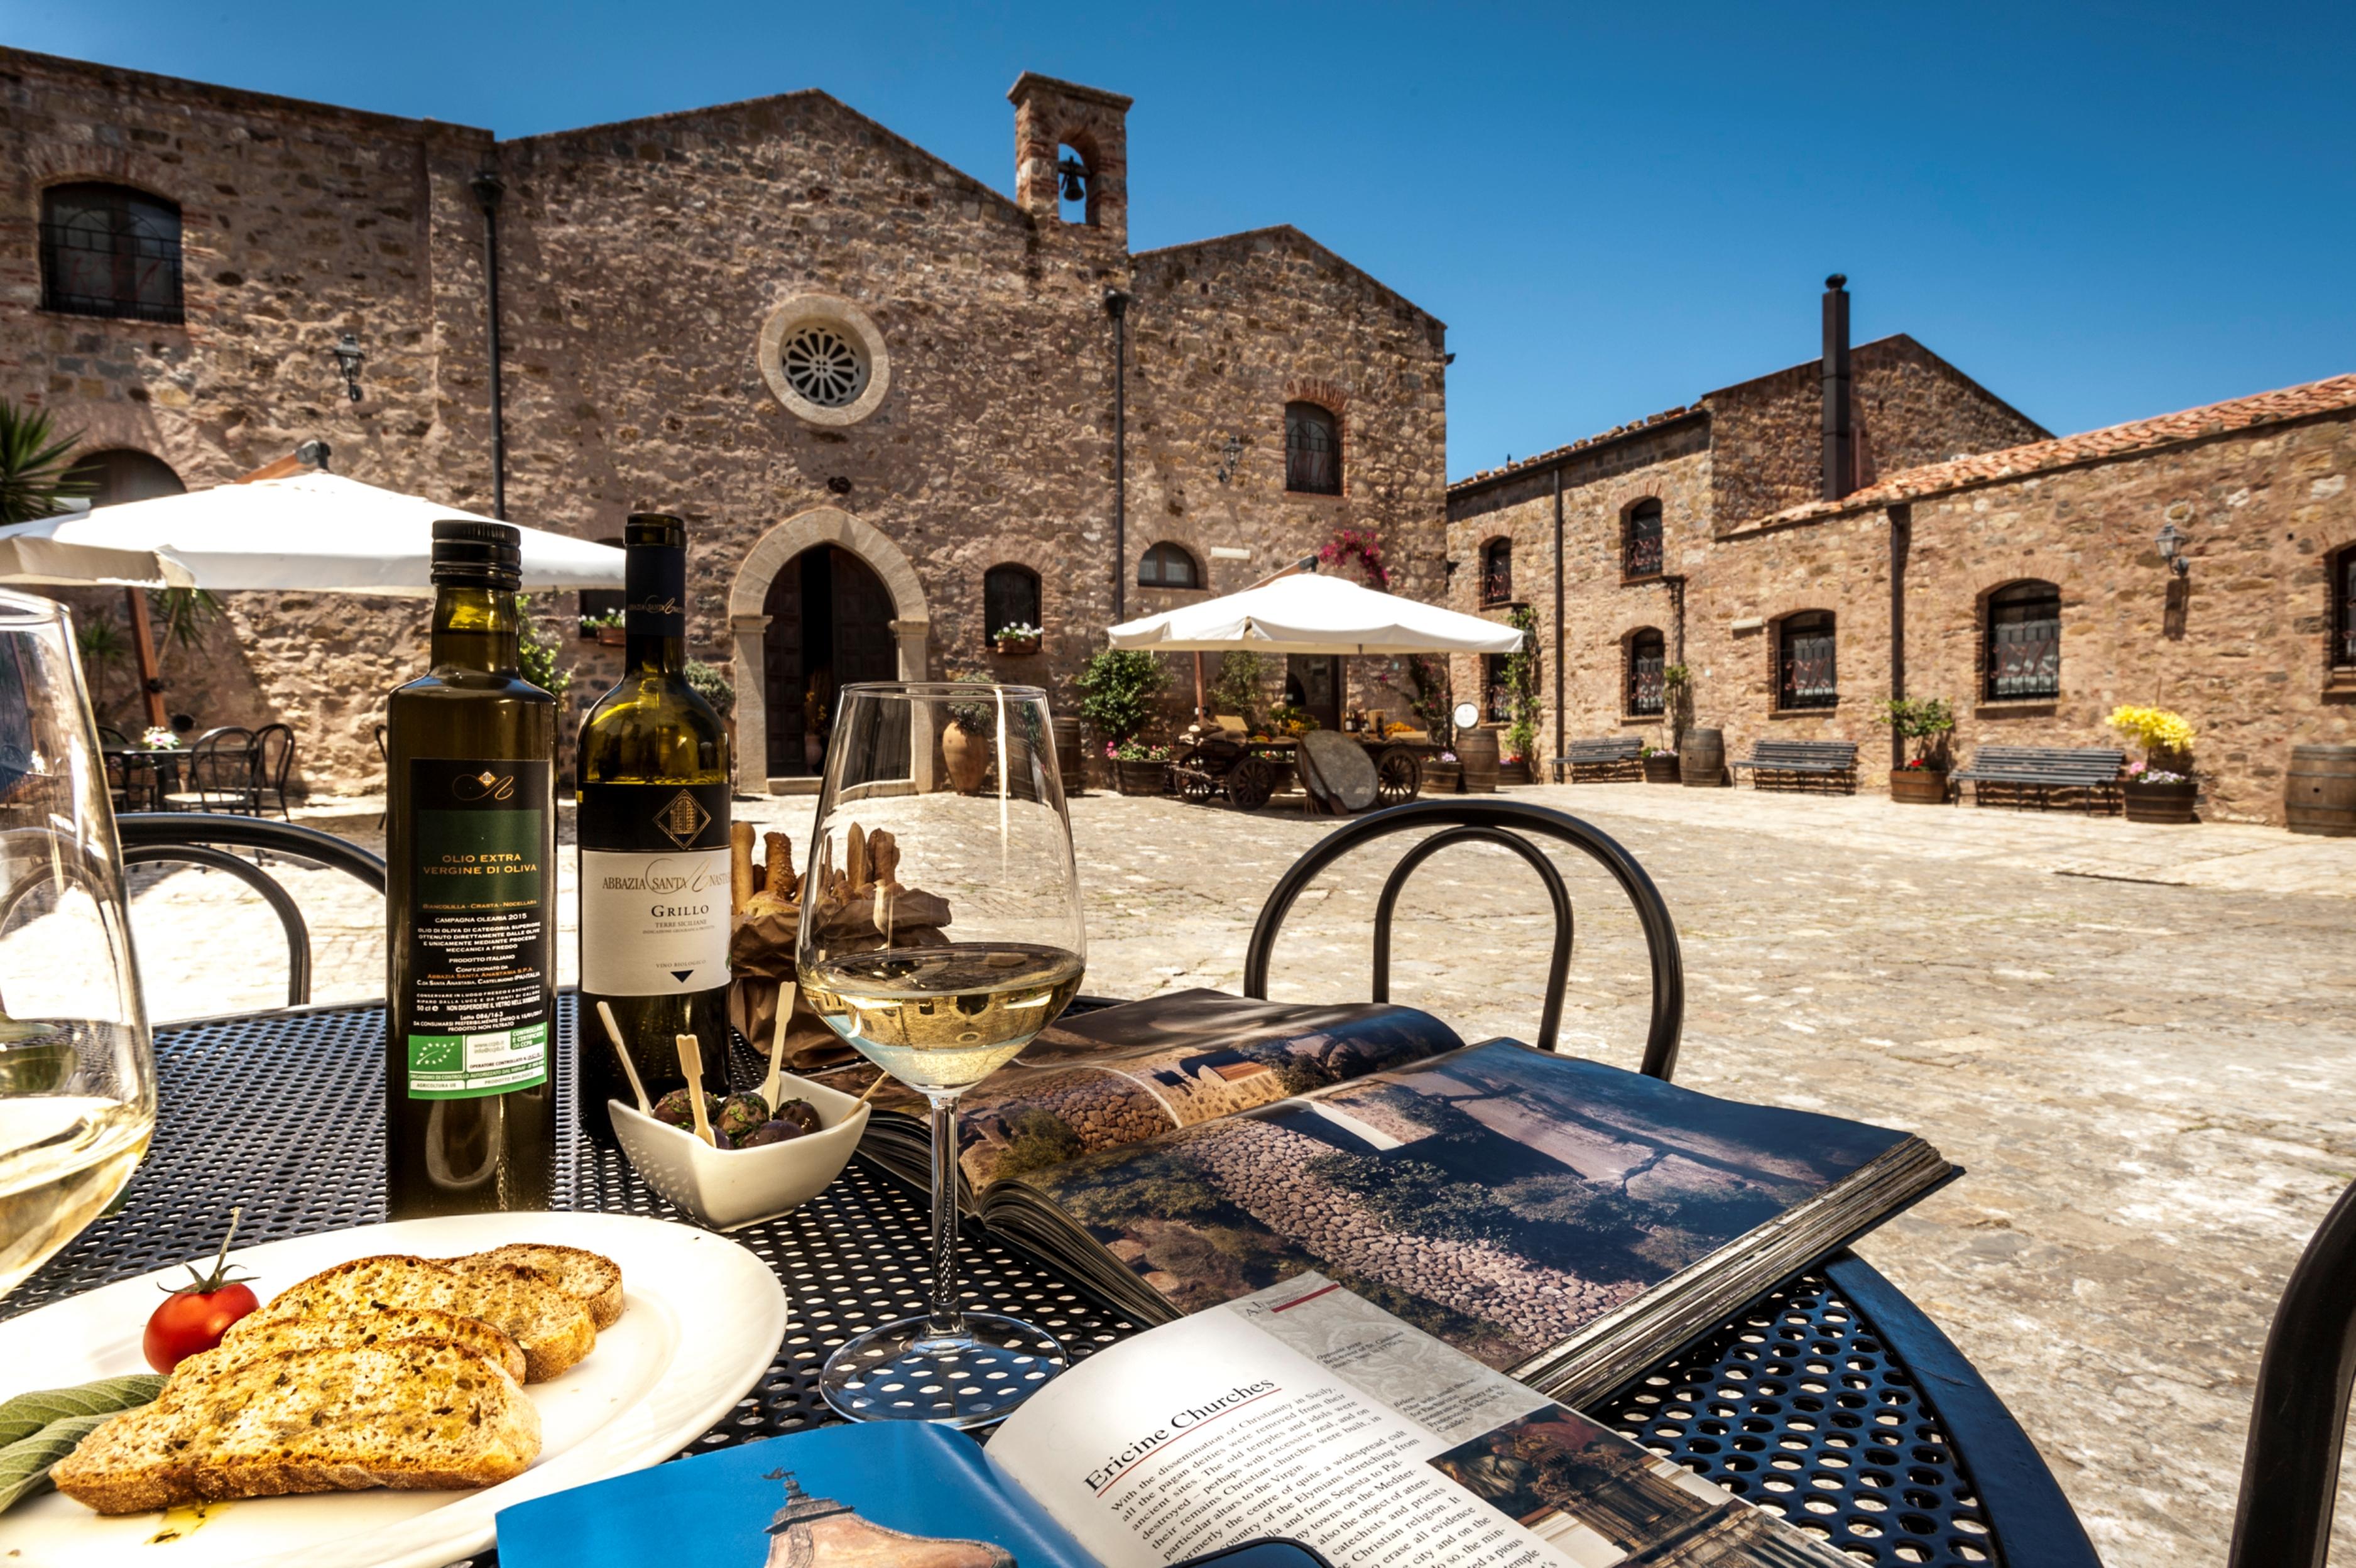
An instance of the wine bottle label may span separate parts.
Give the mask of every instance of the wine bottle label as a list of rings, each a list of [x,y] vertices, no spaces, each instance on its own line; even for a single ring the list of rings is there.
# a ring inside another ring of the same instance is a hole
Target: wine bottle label
[[[628,551],[626,563],[625,628],[627,635],[683,638],[686,626],[685,550],[654,546],[636,546]]]
[[[415,916],[407,933],[410,984],[407,1094],[413,1099],[456,1099],[501,1093],[542,1083],[549,1077],[553,988],[551,945],[552,868],[546,863],[552,765],[547,761],[416,759],[410,763]]]
[[[585,993],[616,997],[674,995],[708,989],[727,982],[730,926],[730,857],[727,842],[729,786],[589,783],[581,788],[579,822],[581,983]]]

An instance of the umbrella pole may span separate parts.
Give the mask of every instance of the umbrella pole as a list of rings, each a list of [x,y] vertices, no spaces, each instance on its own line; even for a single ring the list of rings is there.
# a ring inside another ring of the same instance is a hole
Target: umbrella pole
[[[1195,700],[1195,718],[1198,723],[1206,719],[1204,657],[1202,652],[1198,650],[1194,655],[1194,672]]]
[[[143,589],[133,587],[125,590],[142,694],[150,728],[166,728],[167,721],[161,689],[160,673],[148,607]]]

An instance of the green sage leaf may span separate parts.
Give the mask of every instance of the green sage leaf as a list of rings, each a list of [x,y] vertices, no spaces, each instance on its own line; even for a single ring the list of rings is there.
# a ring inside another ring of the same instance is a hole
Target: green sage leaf
[[[86,1435],[121,1412],[111,1410],[65,1417],[49,1423],[34,1435],[0,1448],[0,1512],[4,1512],[20,1499],[49,1489],[51,1467],[72,1452]]]
[[[26,1392],[0,1403],[0,1449],[38,1434],[52,1423],[71,1417],[109,1413],[154,1402],[166,1380],[155,1374],[139,1374],[101,1380],[71,1387]]]

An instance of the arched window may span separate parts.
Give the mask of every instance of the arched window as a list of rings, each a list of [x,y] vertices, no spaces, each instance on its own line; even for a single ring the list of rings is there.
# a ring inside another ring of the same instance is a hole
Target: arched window
[[[1664,714],[1665,706],[1665,669],[1666,665],[1665,634],[1655,628],[1644,628],[1633,634],[1625,644],[1624,712],[1632,716],[1656,716]]]
[[[1496,605],[1510,603],[1513,599],[1512,540],[1508,538],[1499,537],[1486,541],[1481,549],[1481,603],[1484,605]]]
[[[1286,404],[1286,488],[1289,492],[1336,496],[1342,493],[1342,457],[1339,424],[1334,413],[1319,404],[1294,400]]]
[[[1141,585],[1167,588],[1194,589],[1203,586],[1202,577],[1194,557],[1182,546],[1173,541],[1162,541],[1151,546],[1141,558],[1137,580]]]
[[[95,507],[185,494],[187,487],[170,465],[145,453],[129,449],[109,449],[87,454],[75,462],[67,477]]]
[[[2048,581],[2032,580],[2010,584],[1987,597],[1985,626],[1985,699],[1991,700],[2057,699],[2061,690],[2061,595],[2057,586]]]
[[[92,182],[52,186],[43,193],[40,246],[44,308],[57,312],[171,323],[182,321],[180,212],[174,203],[126,187]]]
[[[984,612],[983,640],[988,643],[1009,626],[1039,627],[1043,625],[1041,580],[1037,573],[1020,564],[1003,564],[991,568],[984,575]]]
[[[2330,564],[2329,578],[2332,599],[2330,626],[2330,663],[2335,668],[2356,669],[2356,544],[2341,549]]]
[[[1835,615],[1828,612],[1804,612],[1785,617],[1779,624],[1777,638],[1777,707],[1785,709],[1832,708],[1837,701]]]
[[[1624,578],[1634,579],[1659,575],[1664,569],[1663,542],[1663,509],[1660,501],[1649,498],[1637,503],[1627,511],[1624,527],[1622,571]]]

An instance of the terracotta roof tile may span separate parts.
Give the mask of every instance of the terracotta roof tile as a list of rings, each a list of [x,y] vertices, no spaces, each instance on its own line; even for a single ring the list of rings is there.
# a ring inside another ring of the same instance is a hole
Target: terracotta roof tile
[[[2068,436],[1907,469],[1890,475],[1836,502],[1816,501],[1786,509],[1761,521],[1789,522],[1899,503],[1950,490],[2027,475],[2100,459],[2125,455],[2200,438],[2261,427],[2356,406],[2356,374],[2351,374]]]
[[[1702,406],[1698,403],[1674,408],[1495,468],[1482,470],[1449,485],[1451,492],[1548,465],[1566,455],[1621,439],[1702,412]]]

